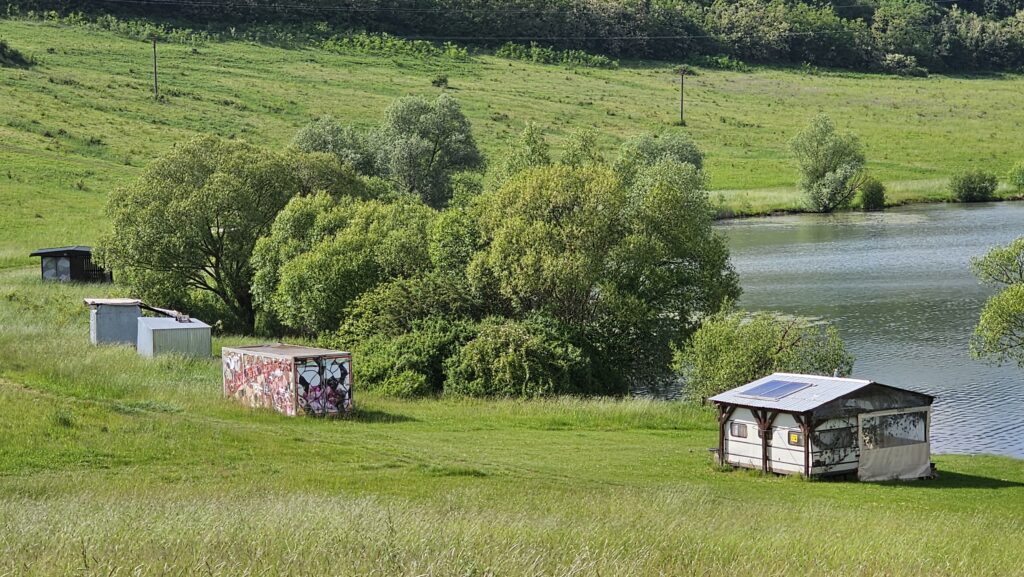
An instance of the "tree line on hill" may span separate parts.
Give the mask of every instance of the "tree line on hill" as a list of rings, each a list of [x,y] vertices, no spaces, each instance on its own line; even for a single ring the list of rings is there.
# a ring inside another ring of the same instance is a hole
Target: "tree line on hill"
[[[610,158],[601,153],[592,130],[573,133],[556,159],[541,129],[531,125],[490,163],[478,152],[469,123],[455,100],[444,94],[434,101],[412,96],[396,100],[373,130],[358,129],[325,117],[302,128],[286,150],[274,151],[211,136],[197,137],[149,164],[141,177],[110,194],[107,211],[113,226],[97,247],[97,256],[135,295],[211,320],[219,330],[309,340],[355,353],[361,386],[391,395],[534,396],[556,394],[623,395],[637,388],[656,389],[685,379],[706,385],[689,389],[696,398],[756,376],[753,371],[780,369],[848,373],[853,361],[828,327],[763,314],[750,323],[731,308],[740,291],[725,240],[713,227],[714,210],[707,194],[701,150],[679,129],[631,138]]]
[[[286,29],[328,32],[360,30],[495,47],[509,40],[591,52],[615,57],[676,60],[723,55],[744,61],[783,64],[803,64],[914,75],[935,71],[1019,70],[1024,66],[1024,0],[834,0],[814,3],[789,0],[726,0],[677,2],[672,0],[460,0],[353,0],[341,3],[325,0],[264,0],[196,2],[192,0],[3,0],[7,13],[50,10],[159,19],[200,27],[220,27],[268,24]]]

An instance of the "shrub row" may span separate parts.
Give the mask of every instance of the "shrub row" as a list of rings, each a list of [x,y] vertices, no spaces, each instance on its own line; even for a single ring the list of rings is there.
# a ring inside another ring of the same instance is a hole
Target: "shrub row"
[[[634,2],[603,0],[553,0],[541,4],[533,0],[482,0],[469,7],[457,0],[361,0],[344,9],[325,0],[284,7],[269,0],[254,0],[243,5],[226,1],[222,4],[167,0],[152,4],[111,4],[96,0],[0,0],[8,15],[58,10],[64,15],[77,11],[177,23],[200,31],[183,32],[188,37],[225,36],[263,42],[321,42],[333,36],[358,30],[495,47],[510,39],[535,39],[553,48],[518,45],[500,47],[515,58],[550,60],[584,66],[610,66],[619,57],[679,60],[719,54],[743,61],[799,64],[883,71],[904,75],[921,75],[927,70],[1016,70],[1024,67],[1024,4],[1020,0],[968,3],[973,11],[933,0],[881,0],[876,4],[838,5],[770,0],[716,0],[710,3],[661,0]],[[139,35],[139,25],[130,25],[127,33]],[[120,28],[109,20],[103,26]]]
[[[618,68],[619,62],[602,55],[592,54],[579,50],[559,50],[549,47],[540,46],[535,42],[525,45],[509,42],[499,47],[495,52],[496,56],[508,59],[527,61],[544,64],[558,64],[577,67],[608,68]]]

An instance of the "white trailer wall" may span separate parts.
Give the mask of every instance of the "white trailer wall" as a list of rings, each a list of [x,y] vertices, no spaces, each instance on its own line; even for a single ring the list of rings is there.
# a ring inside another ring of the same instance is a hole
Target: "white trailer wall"
[[[749,409],[737,408],[727,423],[725,429],[725,453],[723,462],[736,466],[758,469],[762,469],[762,441],[758,434],[758,423]],[[776,418],[770,431],[768,454],[770,470],[777,473],[798,474],[804,472],[804,451],[802,436],[799,445],[789,445],[789,436],[791,432],[800,433],[800,428],[793,416],[781,412]],[[734,434],[743,430],[746,432],[746,437]]]

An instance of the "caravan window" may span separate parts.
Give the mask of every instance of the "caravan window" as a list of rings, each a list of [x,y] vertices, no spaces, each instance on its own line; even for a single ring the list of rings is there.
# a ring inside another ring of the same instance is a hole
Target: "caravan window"
[[[730,424],[730,435],[734,437],[747,438],[747,425],[742,423],[732,422]]]
[[[861,416],[861,438],[864,448],[871,449],[877,449],[901,446],[927,442],[927,418],[925,412],[910,412],[896,414]]]
[[[788,444],[794,446],[803,446],[803,434],[798,431],[788,431]]]

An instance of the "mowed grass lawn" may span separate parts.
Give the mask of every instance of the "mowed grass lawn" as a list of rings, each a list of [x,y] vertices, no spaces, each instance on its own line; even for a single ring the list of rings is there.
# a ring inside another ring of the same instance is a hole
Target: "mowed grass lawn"
[[[0,37],[39,62],[33,69],[0,69],[0,267],[28,264],[27,251],[35,247],[94,242],[105,226],[102,209],[107,192],[139,174],[148,161],[198,133],[213,133],[273,147],[285,147],[299,127],[323,113],[363,126],[373,125],[393,98],[411,94],[434,96],[440,91],[429,82],[443,72],[472,122],[480,147],[493,156],[531,120],[549,129],[555,146],[574,128],[596,128],[610,155],[623,139],[643,131],[686,130],[707,152],[707,169],[716,200],[733,213],[755,213],[800,207],[801,201],[793,186],[797,179],[787,148],[788,141],[815,113],[828,112],[841,128],[861,135],[872,171],[889,185],[891,201],[946,198],[945,181],[954,170],[968,165],[1002,173],[1023,157],[1019,138],[1024,120],[1024,76],[910,79],[849,73],[806,74],[798,70],[759,69],[753,72],[703,70],[687,81],[687,127],[678,127],[678,80],[667,63],[626,63],[618,70],[571,69],[476,56],[470,61],[337,54],[317,49],[284,49],[238,42],[212,43],[194,48],[176,43],[159,46],[161,102],[152,100],[150,44],[102,32],[50,23],[0,20]]]
[[[249,411],[222,399],[219,360],[141,359],[129,347],[90,347],[84,296],[106,295],[110,287],[42,285],[33,270],[0,270],[0,575],[619,575],[992,575],[1024,575],[1019,545],[1024,541],[1024,461],[986,456],[936,456],[940,479],[894,485],[804,481],[714,468],[707,449],[715,445],[716,428],[710,411],[682,403],[633,400],[484,401],[449,399],[406,401],[379,398],[357,391],[358,412],[351,420],[323,421]],[[221,337],[215,347],[244,340]]]

